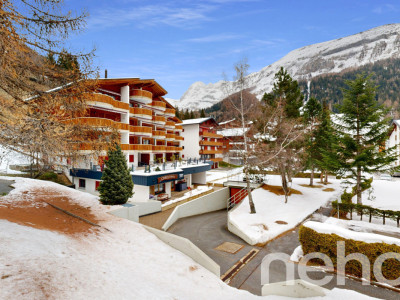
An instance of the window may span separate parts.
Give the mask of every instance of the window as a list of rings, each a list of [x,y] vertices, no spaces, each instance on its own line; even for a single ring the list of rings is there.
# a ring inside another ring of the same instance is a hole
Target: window
[[[134,155],[129,155],[129,161],[130,163],[134,162]]]
[[[184,149],[184,146],[182,146],[182,149]]]
[[[99,184],[100,186],[100,181],[96,181],[95,184],[95,190],[98,190]]]
[[[184,158],[184,155],[182,153],[182,158]]]
[[[155,194],[159,194],[165,192],[165,184],[163,183],[159,184],[157,184],[153,187],[155,187],[154,192],[155,190]]]
[[[84,179],[79,179],[79,188],[85,188],[86,186],[86,180]]]

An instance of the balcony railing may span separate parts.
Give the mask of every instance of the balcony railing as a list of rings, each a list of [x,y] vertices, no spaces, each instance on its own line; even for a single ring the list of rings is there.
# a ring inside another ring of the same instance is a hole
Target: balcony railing
[[[152,111],[149,109],[135,107],[131,107],[129,108],[130,114],[131,114],[135,117],[139,118],[143,118],[151,120],[152,118]]]
[[[200,149],[199,154],[222,154],[223,152],[224,151],[220,150],[214,149],[216,150],[201,150]]]
[[[69,120],[67,121],[76,124],[81,124],[96,127],[106,127],[115,128],[121,130],[129,130],[129,124],[126,124],[114,121],[109,119],[92,117],[80,117],[82,118],[77,118]]]
[[[180,125],[175,125],[175,130],[178,131],[183,131],[183,127]]]
[[[134,126],[130,125],[129,127],[129,131],[132,133],[139,135],[151,136],[152,134],[152,129],[151,127],[141,126]]]
[[[223,136],[218,134],[213,133],[206,131],[202,131],[204,132],[200,133],[200,136],[208,137],[217,138],[223,138]]]
[[[166,110],[166,103],[161,101],[152,101],[151,106],[156,109],[164,111]]]
[[[152,151],[152,145],[142,144],[122,144],[121,146],[121,150],[132,151]]]
[[[139,90],[135,89],[130,91],[130,100],[136,101],[144,104],[148,104],[152,103],[152,93],[148,91],[143,90]]]
[[[223,143],[222,142],[208,141],[203,140],[205,141],[200,141],[200,145],[205,146],[223,146]]]
[[[153,122],[159,124],[164,125],[166,122],[166,118],[162,116],[153,116],[152,118]]]
[[[185,137],[176,135],[175,138],[175,140],[183,141],[185,139],[183,138]]]
[[[215,162],[219,162],[223,160],[223,158],[210,158],[211,161]]]
[[[165,114],[166,116],[173,117],[175,116],[175,109],[167,108],[166,107]]]
[[[96,106],[97,102],[103,103],[111,105],[115,108],[117,108],[127,110],[129,109],[129,105],[128,103],[124,103],[116,100],[110,96],[103,94],[98,93],[94,93],[89,95],[88,103],[91,104],[93,103],[94,101]]]
[[[166,128],[175,129],[175,123],[171,121],[166,121],[165,126]]]
[[[153,138],[160,139],[165,139],[166,137],[166,133],[165,131],[153,130],[152,133]]]
[[[153,145],[152,148],[153,152],[165,152],[166,150],[166,146],[157,145]]]
[[[171,141],[175,140],[175,136],[176,138],[175,134],[166,134],[166,139],[170,141]]]

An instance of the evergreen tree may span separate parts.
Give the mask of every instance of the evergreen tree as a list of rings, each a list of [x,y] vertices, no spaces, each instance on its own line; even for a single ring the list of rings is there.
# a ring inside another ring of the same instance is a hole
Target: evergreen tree
[[[60,68],[67,70],[70,70],[79,69],[79,64],[76,56],[74,56],[66,51],[67,50],[63,50],[59,55],[58,57],[57,64]]]
[[[190,114],[188,110],[189,109],[186,109],[183,115],[183,120],[186,119],[190,119]]]
[[[179,109],[176,105],[175,110],[175,116],[180,119],[181,119],[181,114]]]
[[[335,171],[339,169],[337,161],[338,141],[337,136],[331,122],[329,104],[325,101],[323,102],[319,125],[316,130],[315,135],[315,145],[317,150],[315,158],[316,160],[316,164],[321,172],[321,183],[323,180],[323,175],[325,174],[324,184],[328,184],[328,179],[327,175],[328,171]]]
[[[356,180],[356,185],[357,203],[362,205],[362,191],[361,184],[363,178],[362,173],[369,173],[392,170],[391,165],[397,158],[394,149],[383,149],[388,134],[389,126],[389,121],[386,117],[388,110],[378,103],[376,99],[376,86],[371,82],[370,77],[362,74],[352,81],[346,81],[348,88],[343,90],[343,104],[338,108],[342,115],[338,117],[338,122],[334,122],[340,134],[339,162],[341,172],[351,172]]]
[[[200,116],[200,118],[205,118],[206,117],[205,112],[205,110],[203,109],[201,109]]]
[[[315,136],[317,132],[317,128],[321,113],[321,105],[317,99],[311,97],[304,106],[304,112],[303,116],[307,130],[306,143],[306,166],[311,169],[310,182],[310,186],[313,186],[314,172],[316,165],[316,161],[319,154],[319,151]]]
[[[105,161],[105,168],[102,177],[102,181],[99,186],[98,190],[100,194],[100,201],[102,204],[111,205],[122,204],[126,203],[129,198],[133,195],[133,182],[128,168],[126,159],[124,155],[121,150],[120,146],[117,144],[114,149],[108,149],[108,161]]]
[[[193,111],[190,111],[190,119],[194,119],[195,117],[195,115]]]
[[[268,104],[273,106],[280,101],[276,101],[279,99],[284,99],[285,111],[287,118],[298,118],[300,115],[300,108],[303,104],[303,99],[304,97],[301,92],[297,81],[292,79],[286,70],[282,66],[279,71],[275,75],[275,80],[272,92],[264,95],[263,100]]]

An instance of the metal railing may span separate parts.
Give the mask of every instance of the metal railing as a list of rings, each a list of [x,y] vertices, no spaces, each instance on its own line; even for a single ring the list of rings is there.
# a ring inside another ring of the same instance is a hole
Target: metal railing
[[[234,194],[234,195],[227,199],[227,211],[228,211],[238,204],[248,195],[247,188],[242,188],[244,189],[238,190],[240,191]]]

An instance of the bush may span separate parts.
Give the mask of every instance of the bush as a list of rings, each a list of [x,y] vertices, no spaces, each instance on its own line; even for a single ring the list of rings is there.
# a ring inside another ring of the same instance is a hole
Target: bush
[[[42,174],[38,177],[38,179],[50,181],[58,182],[58,175],[56,173],[52,172],[46,172]]]
[[[341,199],[342,203],[352,203],[352,197],[355,195],[352,193],[348,193],[347,191],[343,191],[345,192],[341,195]]]
[[[318,252],[323,253],[330,257],[336,270],[337,267],[337,241],[345,241],[345,254],[346,256],[352,253],[360,253],[366,255],[370,261],[371,267],[370,273],[371,275],[371,280],[377,281],[373,273],[373,265],[378,256],[384,253],[394,252],[400,254],[400,247],[396,245],[391,245],[384,243],[367,243],[344,238],[335,234],[327,234],[319,233],[311,229],[301,225],[299,232],[299,238],[304,254],[305,255],[314,252]],[[382,272],[386,279],[394,280],[400,277],[400,261],[393,259],[388,259],[382,266]],[[345,269],[347,273],[358,277],[362,277],[362,270],[361,265],[358,261],[352,260],[346,264]],[[313,260],[310,262],[317,264],[321,264],[320,260]]]

